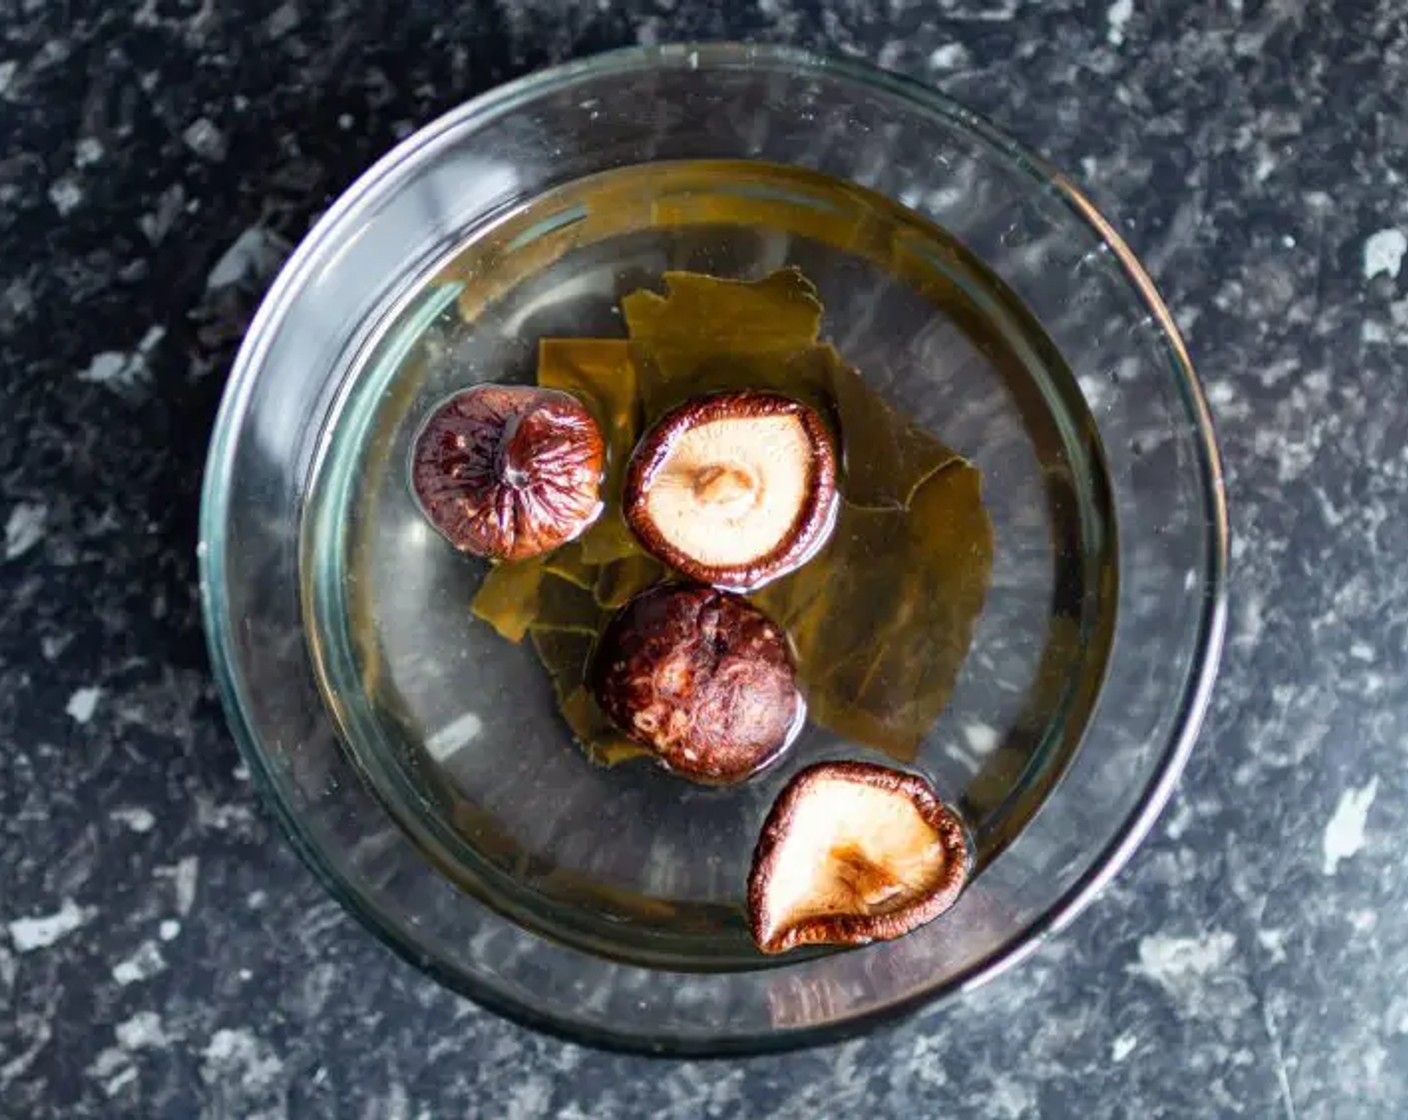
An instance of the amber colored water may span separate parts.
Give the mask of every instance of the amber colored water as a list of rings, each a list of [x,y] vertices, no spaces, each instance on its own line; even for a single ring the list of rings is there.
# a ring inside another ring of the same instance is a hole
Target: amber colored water
[[[405,480],[410,440],[428,408],[450,391],[482,380],[530,383],[541,337],[623,337],[619,298],[675,268],[748,279],[794,264],[816,283],[826,308],[823,333],[887,400],[979,466],[994,538],[992,582],[953,693],[913,762],[961,812],[975,840],[979,870],[1034,814],[1076,744],[1102,671],[1112,619],[1114,543],[1092,427],[1073,381],[1038,325],[984,269],[943,232],[874,194],[812,173],[754,163],[702,161],[630,168],[570,184],[467,235],[460,249],[388,323],[330,424],[302,534],[303,600],[323,689],[366,779],[451,882],[541,933],[601,954],[680,969],[768,967],[749,942],[742,914],[743,890],[757,829],[779,789],[798,768],[824,758],[883,756],[810,725],[780,763],[740,788],[692,787],[641,759],[608,768],[591,763],[573,743],[530,646],[508,644],[468,611],[485,566],[453,551],[423,520]]]

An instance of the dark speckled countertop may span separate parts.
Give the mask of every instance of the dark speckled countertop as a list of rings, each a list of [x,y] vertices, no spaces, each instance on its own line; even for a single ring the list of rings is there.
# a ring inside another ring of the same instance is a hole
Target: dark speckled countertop
[[[671,1117],[879,1115],[898,1117],[1404,1117],[1408,1106],[1408,455],[1408,269],[1408,11],[1392,0],[1038,3],[1021,0],[412,0],[105,0],[0,0],[0,1113],[7,1117]],[[330,199],[395,139],[491,84],[562,58],[628,42],[723,36],[782,40],[864,57],[935,83],[1066,166],[1127,231],[1185,328],[1221,425],[1237,536],[1229,649],[1211,715],[1179,793],[1142,853],[1080,921],[1025,965],[958,1003],[861,1042],[786,1057],[724,1063],[655,1063],[563,1045],[510,1026],[433,986],[346,918],[287,847],[250,787],[213,695],[199,625],[193,538],[199,475],[212,416],[242,328],[278,263]]]

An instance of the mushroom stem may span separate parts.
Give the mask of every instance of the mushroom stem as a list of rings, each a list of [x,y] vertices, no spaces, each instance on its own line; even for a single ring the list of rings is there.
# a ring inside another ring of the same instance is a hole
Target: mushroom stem
[[[861,762],[820,763],[797,774],[779,796],[760,835],[749,880],[748,905],[753,938],[764,953],[776,953],[807,944],[852,945],[898,937],[935,918],[957,900],[967,878],[969,861],[967,838],[960,819],[943,805],[929,783],[916,775]]]
[[[900,878],[869,858],[858,845],[851,844],[832,848],[829,857],[835,865],[838,881],[844,883],[868,911],[879,909],[885,902],[903,892],[904,884]]]
[[[795,569],[816,553],[831,530],[838,498],[834,438],[822,417],[811,407],[781,394],[748,390],[689,399],[658,420],[637,446],[627,468],[622,503],[625,519],[649,552],[690,578],[734,590],[752,590]]]
[[[702,468],[695,474],[692,487],[695,497],[701,502],[719,506],[738,505],[753,498],[757,489],[757,482],[751,473],[739,466],[715,464]]]

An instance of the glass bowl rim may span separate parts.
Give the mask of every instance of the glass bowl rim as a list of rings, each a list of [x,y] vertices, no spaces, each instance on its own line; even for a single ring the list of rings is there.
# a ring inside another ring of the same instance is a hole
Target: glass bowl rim
[[[1223,469],[1211,412],[1179,330],[1148,274],[1120,235],[1081,190],[1059,170],[977,114],[917,80],[864,63],[782,45],[722,42],[684,43],[616,49],[545,68],[487,90],[428,123],[391,149],[344,190],[295,248],[261,302],[238,351],[213,427],[202,486],[197,551],[202,615],[216,688],[239,750],[266,805],[270,805],[291,845],[329,893],[391,950],[446,987],[513,1022],[571,1042],[637,1054],[705,1057],[776,1052],[845,1040],[883,1021],[892,1021],[958,993],[971,991],[1028,958],[1048,936],[1067,927],[1130,859],[1164,808],[1194,747],[1216,678],[1226,628],[1230,532]],[[217,592],[225,577],[223,543],[236,436],[274,333],[292,308],[322,250],[401,167],[413,161],[446,133],[590,78],[628,72],[698,68],[702,62],[719,69],[755,69],[842,79],[889,94],[913,110],[975,134],[1028,174],[1035,185],[1053,195],[1110,250],[1162,334],[1172,356],[1177,386],[1193,424],[1207,533],[1205,594],[1193,650],[1192,670],[1180,696],[1173,728],[1131,810],[1077,880],[1052,904],[982,960],[957,975],[884,1007],[821,1026],[717,1041],[647,1046],[635,1035],[585,1027],[510,998],[427,957],[405,934],[364,901],[359,887],[328,860],[301,828],[300,813],[279,789],[241,697],[234,641]]]

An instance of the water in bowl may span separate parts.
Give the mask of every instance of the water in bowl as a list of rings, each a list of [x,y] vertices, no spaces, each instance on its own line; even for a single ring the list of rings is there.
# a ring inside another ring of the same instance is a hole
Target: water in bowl
[[[750,942],[743,915],[744,886],[758,827],[782,785],[801,767],[827,758],[886,758],[811,726],[782,761],[740,788],[692,786],[640,760],[605,769],[575,747],[529,644],[511,645],[468,611],[486,564],[457,553],[424,521],[407,484],[409,446],[427,410],[453,390],[484,381],[531,383],[540,337],[624,337],[619,299],[675,268],[742,279],[797,265],[817,286],[826,309],[822,332],[887,400],[979,466],[994,537],[992,581],[961,673],[915,764],[962,813],[974,838],[977,874],[1036,812],[1075,748],[1099,686],[1113,625],[1115,536],[1098,442],[1077,385],[1039,325],[995,277],[942,230],[867,190],[810,172],[745,161],[692,161],[630,167],[567,184],[473,229],[409,300],[388,311],[375,343],[352,364],[327,428],[302,526],[301,575],[304,614],[322,689],[347,751],[403,828],[455,884],[537,933],[613,958],[684,971],[769,967]]]

